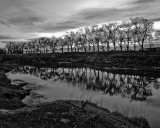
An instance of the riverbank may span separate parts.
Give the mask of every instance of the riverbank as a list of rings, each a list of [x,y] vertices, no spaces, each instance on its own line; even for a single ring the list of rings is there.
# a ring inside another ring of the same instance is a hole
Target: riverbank
[[[50,103],[46,103],[36,106],[31,107],[27,107],[20,109],[12,111],[0,111],[0,124],[1,126],[13,128],[18,127],[29,128],[27,127],[34,128],[46,127],[63,128],[94,128],[140,128],[138,127],[145,128],[150,128],[150,127],[147,121],[143,118],[127,118],[116,112],[110,112],[106,109],[99,107],[93,103],[81,101],[65,101],[61,100],[59,101],[52,102]]]
[[[17,65],[13,64],[14,65],[10,64],[2,64],[1,62],[0,67],[0,109],[8,109],[12,110],[20,108],[26,106],[21,100],[26,97],[26,96],[28,93],[28,91],[23,89],[20,85],[15,86],[11,84],[11,80],[6,77],[5,73],[17,67]],[[22,86],[22,83],[21,84]]]
[[[143,53],[139,51],[135,52],[108,52],[102,53],[104,52],[98,53],[65,53],[45,54],[29,54],[9,55],[1,55],[1,61],[9,63],[16,63],[22,65],[32,65],[38,67],[43,67],[41,66],[47,67],[51,67],[49,66],[56,67],[66,67],[70,66],[75,67],[73,66],[78,67],[86,66],[91,68],[95,68],[100,70],[104,70],[110,72],[120,73],[125,74],[130,74],[148,76],[155,76],[155,77],[160,75],[160,55],[155,53],[143,52]]]

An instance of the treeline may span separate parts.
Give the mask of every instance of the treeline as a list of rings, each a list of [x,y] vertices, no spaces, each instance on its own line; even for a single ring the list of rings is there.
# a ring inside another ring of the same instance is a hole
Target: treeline
[[[117,23],[101,24],[100,26],[96,25],[95,26],[82,28],[75,32],[74,31],[68,32],[62,36],[57,38],[53,36],[52,38],[43,37],[25,42],[8,42],[6,46],[6,50],[9,54],[20,53],[48,53],[52,52],[53,53],[57,51],[58,50],[63,53],[64,52],[95,52],[117,50],[123,51],[138,50],[144,50],[144,45],[150,42],[154,38],[153,35],[153,22],[147,19],[138,17],[139,18],[132,18],[128,21],[127,22]]]

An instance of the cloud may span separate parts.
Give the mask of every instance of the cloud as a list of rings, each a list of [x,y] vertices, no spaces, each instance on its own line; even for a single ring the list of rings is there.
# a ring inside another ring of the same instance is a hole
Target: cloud
[[[95,9],[87,9],[83,10],[77,14],[72,17],[75,19],[83,20],[85,21],[89,21],[89,23],[98,21],[99,22],[111,21],[119,19],[123,14],[124,16],[123,12],[124,14],[124,10],[118,9],[109,9],[103,8],[105,9],[97,8]]]
[[[155,0],[138,0],[135,2],[140,3],[149,3],[157,1]]]
[[[151,19],[153,22],[160,21],[160,17],[155,18]]]
[[[132,2],[135,3],[140,4],[143,3],[149,3],[157,1],[155,0],[136,0]]]
[[[0,19],[0,24],[3,25],[8,26],[9,28],[10,24],[5,21],[1,20]]]
[[[0,40],[7,39],[16,39],[13,37],[4,35],[0,35]]]
[[[29,26],[33,26],[35,24],[40,22],[41,24],[43,22],[43,18],[35,16],[30,15],[28,16],[23,16],[13,17],[9,19],[8,18],[8,22],[13,25],[22,26],[20,25],[24,26],[22,25]]]
[[[60,32],[84,26],[92,25],[114,21],[120,20],[124,20],[133,17],[142,16],[153,20],[154,21],[159,21],[160,13],[159,15],[160,6],[159,8],[160,2],[159,0],[100,0],[61,0],[6,0],[0,0],[0,35],[6,35],[17,38],[22,39],[27,39],[33,36],[32,33],[45,33]]]
[[[66,30],[77,28],[85,25],[85,22],[76,20],[68,19],[70,20],[56,22],[56,23],[53,21],[48,22],[50,23],[46,23],[42,24],[38,27],[40,32],[58,32],[56,31],[60,32]]]

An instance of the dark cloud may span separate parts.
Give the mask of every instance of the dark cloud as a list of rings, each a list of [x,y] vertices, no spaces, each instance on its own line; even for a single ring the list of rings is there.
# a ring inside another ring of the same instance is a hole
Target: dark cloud
[[[27,31],[30,32],[39,32],[44,33],[42,32],[46,33],[49,32],[47,33],[56,32],[60,32],[65,30],[74,29],[85,25],[86,23],[82,21],[74,20],[68,20],[66,19],[65,21],[61,21],[57,22],[52,21],[36,25],[28,28]]]
[[[9,27],[11,25],[5,21],[0,20],[0,24],[4,25]]]
[[[69,21],[63,21],[59,23],[58,23],[55,25],[61,26],[65,25],[66,26],[72,26],[70,25],[75,26],[80,26],[85,24],[83,21],[83,23],[79,21],[71,20],[67,20]]]
[[[151,19],[153,22],[160,21],[160,17],[156,18]]]
[[[158,0],[134,0],[136,1],[132,1],[131,4],[135,4],[140,5],[148,4],[156,2]]]
[[[9,36],[4,35],[0,35],[0,40],[7,39],[16,39],[16,38]]]
[[[137,3],[148,3],[155,2],[157,0],[137,0]]]
[[[76,20],[78,21],[74,20],[70,20],[66,21],[63,21],[56,24],[54,24],[56,25],[52,27],[57,30],[61,30],[72,29],[80,27],[86,24],[84,21],[80,21]]]
[[[113,17],[119,17],[116,15],[122,14],[120,13],[124,12],[124,10],[116,9],[107,9],[103,8],[105,9],[98,8],[96,9],[86,9],[77,14],[78,17],[83,19],[86,20],[91,20],[89,21],[95,20],[99,20],[109,18],[107,19],[112,19],[113,21]]]
[[[22,25],[22,26],[25,25],[29,25],[27,26],[33,25],[37,23],[42,23],[43,22],[43,18],[35,16],[19,16],[17,17],[13,17],[9,19],[8,20],[9,23],[15,25],[19,25],[17,26]]]
[[[64,25],[60,24],[62,25],[58,24],[53,25],[51,24],[44,24],[43,27],[42,25],[40,29],[39,27],[40,32],[54,32],[61,31],[65,30],[72,29],[76,28],[76,26],[69,24],[62,24]]]

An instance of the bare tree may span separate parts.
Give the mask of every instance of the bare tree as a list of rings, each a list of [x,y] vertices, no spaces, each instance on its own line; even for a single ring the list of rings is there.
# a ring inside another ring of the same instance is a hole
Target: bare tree
[[[7,42],[6,47],[5,45],[6,50],[7,48],[8,54],[13,54],[15,49],[15,43],[13,42]]]
[[[150,21],[146,19],[137,17],[138,18],[131,18],[131,21],[134,26],[135,33],[137,37],[137,41],[142,51],[143,51],[144,48],[144,44],[147,39],[148,36],[152,33],[153,29],[153,22]]]
[[[112,29],[110,25],[103,24],[102,26],[103,32],[103,36],[105,44],[106,42],[107,47],[107,51],[109,51],[110,47],[111,36],[112,34]]]
[[[70,38],[68,34],[66,34],[62,36],[65,38],[63,39],[65,43],[66,42],[68,53],[70,50],[69,46],[70,48]]]
[[[125,42],[127,47],[127,51],[129,51],[130,47],[130,45],[132,37],[132,24],[129,22],[123,22],[122,25],[123,30],[125,33],[125,39],[126,41]]]
[[[123,50],[123,46],[125,41],[125,33],[121,25],[119,25],[117,30],[118,40],[119,41],[117,41],[121,51]]]
[[[49,39],[48,44],[48,45],[52,51],[52,53],[54,53],[57,46],[58,39],[57,38],[53,36],[53,37]]]
[[[64,48],[67,43],[66,42],[62,37],[60,37],[58,38],[58,42],[57,46],[58,44],[61,48],[61,52],[63,53],[64,52]]]

